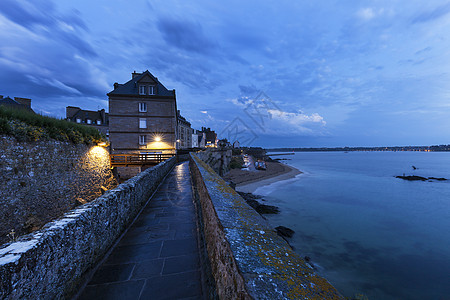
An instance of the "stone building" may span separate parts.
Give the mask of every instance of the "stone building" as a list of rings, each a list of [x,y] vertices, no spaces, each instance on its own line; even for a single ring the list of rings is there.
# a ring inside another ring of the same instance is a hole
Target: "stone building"
[[[202,128],[201,132],[205,133],[205,138],[206,138],[205,142],[205,146],[208,147],[217,147],[217,141],[218,143],[217,135],[214,131],[209,128],[202,127]]]
[[[21,109],[26,110],[31,112],[35,112],[31,109],[31,99],[27,98],[18,97],[14,97],[14,99],[7,97],[3,98],[2,94],[1,96],[0,94],[0,106],[5,106],[10,107],[16,109]]]
[[[177,149],[184,149],[191,148],[193,147],[192,138],[193,129],[191,127],[191,123],[186,120],[183,116],[181,116],[179,109],[177,112],[177,122],[178,126],[177,131]]]
[[[109,114],[105,112],[105,108],[97,111],[83,110],[79,107],[67,106],[66,109],[66,120],[80,124],[86,125],[94,127],[98,130],[103,134],[107,136],[109,135]]]
[[[177,132],[177,111],[175,90],[169,90],[165,87],[148,70],[142,73],[132,72],[132,79],[123,84],[114,83],[114,90],[107,94],[109,98],[109,129],[111,149],[113,154],[120,154],[133,153],[137,154],[150,153],[175,153],[176,149]]]
[[[198,130],[193,130],[192,139],[192,147],[195,148],[205,148],[206,144],[206,133],[203,132]]]

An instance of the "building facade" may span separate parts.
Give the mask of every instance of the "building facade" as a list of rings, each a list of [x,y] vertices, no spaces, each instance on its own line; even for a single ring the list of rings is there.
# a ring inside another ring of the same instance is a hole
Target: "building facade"
[[[4,106],[9,107],[16,109],[21,109],[29,111],[34,113],[34,112],[31,108],[31,98],[14,97],[14,99],[7,97],[3,98],[2,94],[1,96],[0,94],[0,106]]]
[[[114,83],[114,90],[107,94],[109,98],[109,136],[111,147],[112,154],[127,153],[175,153],[176,149],[177,131],[177,114],[175,90],[167,90],[148,70],[142,73],[133,72],[131,80],[123,84]]]
[[[218,143],[217,135],[214,131],[209,128],[202,127],[202,128],[201,132],[205,133],[205,147],[217,147],[217,141]]]
[[[186,149],[191,148],[193,147],[192,142],[192,136],[193,130],[191,127],[191,123],[186,120],[183,116],[181,116],[179,109],[177,112],[177,149]]]
[[[98,130],[103,134],[107,136],[109,135],[109,114],[105,112],[105,108],[97,111],[83,110],[79,107],[67,106],[66,109],[66,120],[80,124],[86,125],[94,127]]]
[[[203,132],[198,130],[194,130],[192,136],[192,147],[195,148],[205,148],[206,144],[206,133]]]

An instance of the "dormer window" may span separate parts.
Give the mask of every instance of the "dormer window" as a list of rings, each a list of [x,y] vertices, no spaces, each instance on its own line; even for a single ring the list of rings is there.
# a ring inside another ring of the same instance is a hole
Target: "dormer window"
[[[139,85],[139,94],[142,95],[155,95],[156,89],[156,87],[152,85]]]

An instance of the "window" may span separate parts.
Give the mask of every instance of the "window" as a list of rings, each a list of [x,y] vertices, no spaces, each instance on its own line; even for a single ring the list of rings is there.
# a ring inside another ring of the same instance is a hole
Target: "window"
[[[76,123],[81,123],[81,119],[80,118],[76,118]]]
[[[139,138],[139,144],[141,145],[145,145],[146,143],[146,136],[144,135],[140,135]]]
[[[139,128],[147,128],[147,123],[145,118],[140,118],[139,121]]]
[[[101,120],[98,120],[96,121],[97,125],[101,125]]]
[[[86,119],[86,123],[88,124],[92,124],[92,120],[90,119]]]
[[[150,92],[147,94],[151,95],[155,95],[155,88],[156,87],[152,86],[147,87],[150,89],[148,91]]]
[[[139,103],[139,112],[147,112],[147,107],[146,103]]]
[[[145,95],[146,93],[146,86],[142,85],[140,85],[139,88],[139,94],[141,95]]]

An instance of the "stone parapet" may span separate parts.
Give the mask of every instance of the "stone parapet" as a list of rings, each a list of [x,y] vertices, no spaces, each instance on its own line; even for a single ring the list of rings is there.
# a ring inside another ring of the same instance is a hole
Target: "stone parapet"
[[[93,266],[106,252],[127,226],[134,218],[156,189],[158,185],[175,164],[176,158],[174,157],[162,163],[143,172],[112,190],[108,191],[102,196],[67,213],[61,218],[46,225],[40,230],[28,235],[21,237],[18,241],[4,245],[0,250],[0,299],[59,299],[69,297],[82,279],[83,274]]]
[[[278,236],[273,228],[257,213],[204,162],[195,155],[191,154],[190,164],[194,183],[197,191],[201,209],[204,227],[205,241],[213,275],[216,283],[217,295],[222,299],[344,299],[328,281],[316,274],[312,268],[299,255],[295,253],[283,239]]]

